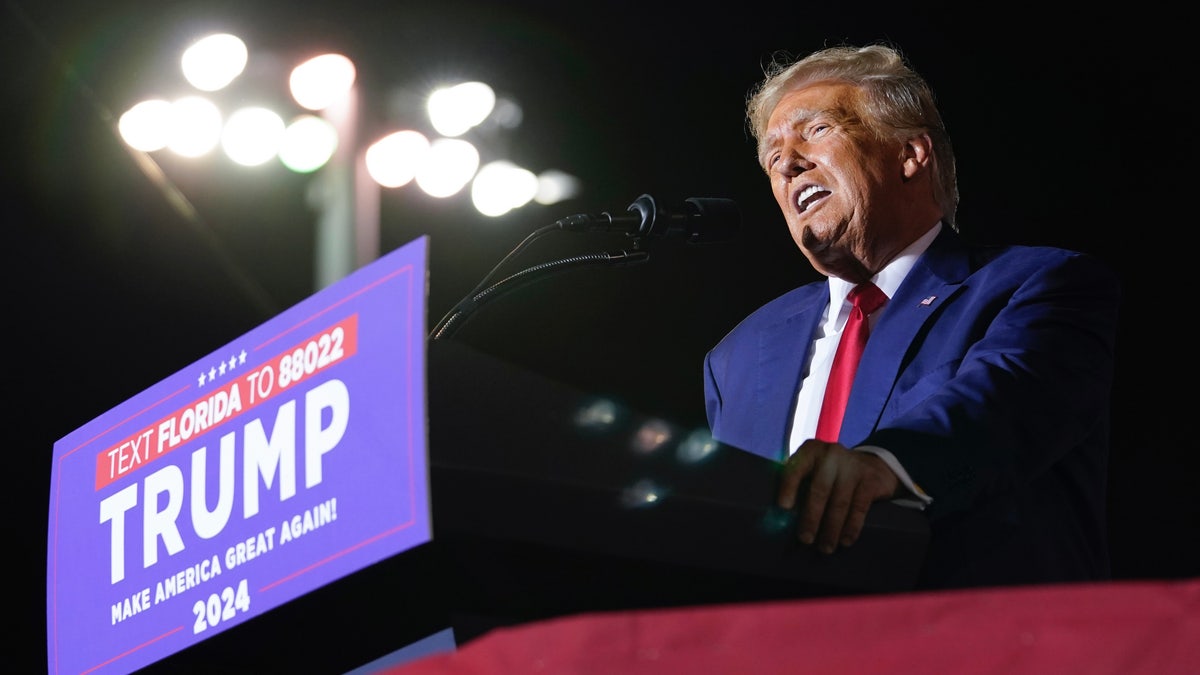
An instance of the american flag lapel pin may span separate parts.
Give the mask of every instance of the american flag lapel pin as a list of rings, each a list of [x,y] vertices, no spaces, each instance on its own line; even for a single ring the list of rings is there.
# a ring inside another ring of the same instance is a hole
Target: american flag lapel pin
[[[937,296],[935,295],[931,295],[921,300],[920,303],[921,306],[928,306],[932,304],[936,300]]]

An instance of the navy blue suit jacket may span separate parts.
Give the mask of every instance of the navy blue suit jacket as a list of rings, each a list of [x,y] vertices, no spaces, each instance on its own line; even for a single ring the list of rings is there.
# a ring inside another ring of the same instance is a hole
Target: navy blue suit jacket
[[[871,445],[889,449],[934,502],[926,508],[932,534],[920,587],[931,588],[1096,580],[1110,577],[1105,510],[1112,384],[1120,284],[1112,270],[1094,257],[1050,247],[968,247],[955,232],[945,227],[912,269],[878,317],[865,350],[848,403],[840,438],[844,446]],[[801,286],[767,303],[742,321],[706,355],[704,364],[706,409],[713,436],[720,441],[775,460],[785,459],[796,397],[812,340],[828,301],[827,284],[823,281]]]

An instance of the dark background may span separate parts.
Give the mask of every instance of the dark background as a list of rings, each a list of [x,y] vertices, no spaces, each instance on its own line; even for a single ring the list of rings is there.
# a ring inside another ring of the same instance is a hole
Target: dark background
[[[1155,229],[1192,225],[1148,206],[1128,215],[1133,202],[1175,203],[1150,176],[1150,148],[1186,160],[1191,125],[1148,141],[1145,137],[1176,116],[1134,94],[1116,52],[1136,34],[1130,25],[1090,14],[1051,19],[1039,12],[971,3],[971,8],[723,2],[712,8],[662,3],[441,2],[434,3],[6,2],[0,15],[4,78],[0,117],[6,139],[0,205],[5,231],[7,428],[12,430],[10,488],[5,494],[11,582],[20,589],[11,616],[30,631],[30,657],[44,664],[46,518],[53,443],[74,429],[313,293],[314,211],[304,196],[311,179],[275,168],[241,169],[217,158],[186,162],[155,156],[168,179],[197,210],[189,219],[165,199],[114,134],[116,116],[172,75],[178,52],[193,38],[216,29],[236,33],[250,45],[252,63],[279,71],[318,50],[339,50],[357,62],[366,137],[418,123],[404,97],[444,82],[481,79],[521,104],[525,122],[495,142],[499,151],[534,171],[556,168],[579,177],[584,189],[574,200],[549,206],[531,205],[495,219],[477,215],[464,196],[434,201],[411,186],[383,193],[380,214],[381,251],[388,252],[422,235],[430,235],[430,326],[530,232],[569,214],[623,209],[644,192],[669,205],[690,197],[726,197],[741,204],[744,226],[735,241],[698,247],[674,240],[652,241],[650,262],[631,268],[578,270],[505,297],[479,311],[455,338],[532,370],[686,424],[703,425],[702,355],[747,312],[787,289],[816,277],[787,235],[743,124],[743,99],[777,49],[804,52],[839,42],[891,41],[902,48],[935,89],[958,156],[962,230],[973,240],[1062,246],[1094,253],[1116,267],[1126,285],[1114,402],[1110,512],[1114,571],[1121,580],[1191,577],[1197,574],[1196,450],[1182,439],[1191,395],[1177,382],[1191,367],[1161,365],[1168,353],[1145,336],[1168,305],[1161,298],[1190,256]],[[563,234],[542,239],[519,259],[518,268],[570,255],[621,249],[621,238]]]

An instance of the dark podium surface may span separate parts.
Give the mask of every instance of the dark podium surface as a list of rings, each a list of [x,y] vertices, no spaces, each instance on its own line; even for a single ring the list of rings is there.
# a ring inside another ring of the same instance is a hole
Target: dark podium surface
[[[427,376],[433,541],[349,576],[147,668],[145,672],[347,672],[448,627],[461,645],[493,628],[577,613],[779,599],[904,591],[914,588],[930,534],[923,514],[888,503],[874,505],[858,544],[825,557],[795,541],[791,516],[772,507],[777,464],[752,454],[710,441],[705,430],[687,429],[551,380],[450,340],[430,341]]]

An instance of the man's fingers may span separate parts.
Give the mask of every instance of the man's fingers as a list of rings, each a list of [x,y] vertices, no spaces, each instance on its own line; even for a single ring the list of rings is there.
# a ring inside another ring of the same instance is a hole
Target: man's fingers
[[[819,441],[805,441],[789,458],[784,464],[777,499],[778,506],[789,510],[795,508],[802,484],[811,471],[817,454],[817,449],[813,444]]]
[[[861,468],[862,477],[856,483],[850,509],[843,527],[840,542],[841,546],[849,546],[856,542],[860,535],[870,508],[877,501],[890,498],[895,494],[899,483],[895,475],[878,456],[870,453],[861,453],[856,457]]]
[[[831,500],[835,495],[839,477],[839,452],[835,445],[824,444],[824,449],[810,471],[809,483],[798,522],[798,537],[804,544],[812,544],[824,530],[823,521],[831,516],[828,513]]]
[[[828,554],[834,551],[842,538],[848,514],[851,512],[851,501],[854,496],[854,480],[848,480],[843,476],[841,480],[836,480],[828,494],[825,500],[824,511],[816,541],[818,550],[822,553]]]
[[[861,484],[852,498],[844,521],[838,543],[842,546],[851,546],[857,541],[865,523],[866,517],[873,502],[873,498],[861,489]]]
[[[831,483],[819,467],[810,480],[802,509],[798,515],[797,534],[800,541],[805,544],[811,544],[815,541],[825,514],[826,508],[830,493]]]
[[[839,446],[815,441],[804,443],[785,468],[785,487],[781,494],[780,506],[797,510],[797,537],[803,544],[815,544],[820,552],[830,554],[839,546],[850,546],[858,540],[872,503],[894,492],[895,477],[879,458],[873,455],[849,452]]]

